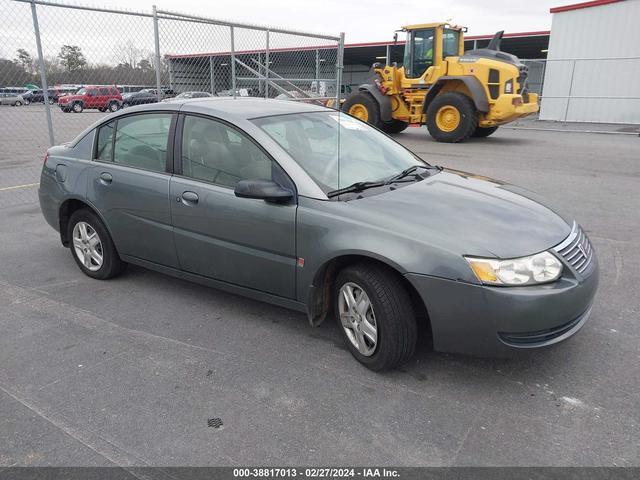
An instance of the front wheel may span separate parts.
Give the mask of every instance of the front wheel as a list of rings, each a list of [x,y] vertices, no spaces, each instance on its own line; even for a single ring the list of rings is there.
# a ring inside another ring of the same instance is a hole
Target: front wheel
[[[367,368],[377,371],[394,367],[404,363],[412,357],[415,350],[417,335],[417,326],[415,316],[410,298],[396,273],[386,267],[367,263],[351,265],[340,272],[335,283],[334,298],[334,309],[348,348],[354,357]]]
[[[49,101],[50,106],[51,105],[55,104],[55,99],[53,98],[49,98],[48,103]]]
[[[68,232],[71,254],[83,273],[92,278],[99,279],[107,279],[119,275],[126,264],[119,257],[112,240],[106,228],[97,215],[89,210],[81,209],[72,214],[69,223]]]
[[[21,106],[24,104],[20,101],[16,101],[14,104],[14,106]]]
[[[460,92],[447,92],[437,96],[429,105],[427,109],[427,127],[430,134],[436,141],[448,143],[455,143],[467,140],[475,132],[478,122],[478,117],[476,109],[472,99]]]
[[[72,109],[74,113],[80,113],[82,112],[84,108],[82,104],[83,103],[78,102],[76,103],[74,103]]]
[[[480,138],[484,138],[489,136],[493,134],[498,128],[498,126],[490,127],[482,127],[478,126],[474,132],[473,131],[472,137]]]
[[[114,112],[118,111],[120,107],[118,103],[117,102],[113,102],[109,104],[108,109],[109,111]]]
[[[342,106],[342,111],[347,113],[352,116],[377,127],[381,125],[379,106],[375,98],[369,93],[365,91],[359,91],[349,95]]]

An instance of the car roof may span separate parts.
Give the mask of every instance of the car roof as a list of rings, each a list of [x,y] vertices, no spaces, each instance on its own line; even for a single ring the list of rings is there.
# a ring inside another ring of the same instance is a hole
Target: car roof
[[[245,119],[249,119],[261,117],[297,113],[325,111],[331,111],[333,110],[320,105],[284,100],[266,99],[262,98],[242,97],[204,97],[202,98],[190,99],[182,101],[183,104],[182,111],[190,111],[192,107],[196,107],[200,112],[202,108],[211,109],[212,113],[222,112],[227,115]]]

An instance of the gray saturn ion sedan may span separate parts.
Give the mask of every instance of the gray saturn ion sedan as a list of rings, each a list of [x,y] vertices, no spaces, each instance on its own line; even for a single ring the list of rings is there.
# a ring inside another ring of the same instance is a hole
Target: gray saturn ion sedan
[[[533,199],[531,193],[496,180],[430,165],[370,125],[325,107],[285,101],[257,99],[205,98],[134,107],[102,118],[70,143],[47,150],[38,194],[43,213],[86,276],[101,280],[116,276],[129,263],[304,312],[314,327],[330,316],[336,318],[350,352],[363,364],[374,371],[392,367],[410,359],[416,347],[418,327],[424,326],[435,350],[492,356],[559,343],[575,334],[588,319],[598,281],[597,259],[592,246],[580,226]]]

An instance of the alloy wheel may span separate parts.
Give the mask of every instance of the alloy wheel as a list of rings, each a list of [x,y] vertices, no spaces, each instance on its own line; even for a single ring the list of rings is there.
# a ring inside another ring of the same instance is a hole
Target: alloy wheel
[[[77,257],[88,270],[94,272],[98,270],[102,267],[104,254],[101,240],[96,231],[92,226],[82,221],[75,224],[72,234],[73,240],[73,247]]]
[[[378,328],[372,303],[364,289],[355,283],[351,282],[347,282],[340,289],[338,303],[339,315],[342,326],[349,340],[362,356],[372,356],[376,349],[378,337]]]

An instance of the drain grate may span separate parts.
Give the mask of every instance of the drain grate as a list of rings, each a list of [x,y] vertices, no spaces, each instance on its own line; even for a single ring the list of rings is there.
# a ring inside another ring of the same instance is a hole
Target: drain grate
[[[223,425],[223,422],[221,418],[211,418],[207,420],[207,425],[208,427],[219,428]]]

